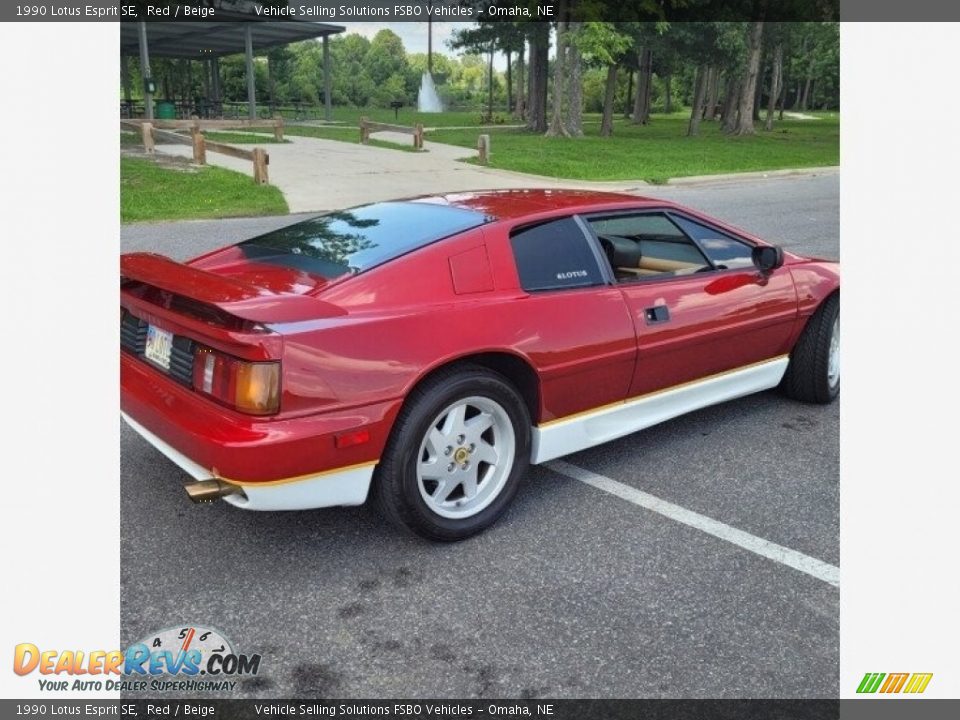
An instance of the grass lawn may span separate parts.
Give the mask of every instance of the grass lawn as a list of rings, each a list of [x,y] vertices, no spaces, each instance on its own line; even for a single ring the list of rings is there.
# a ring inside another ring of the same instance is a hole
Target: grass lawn
[[[786,120],[776,123],[771,133],[759,128],[753,137],[729,137],[721,134],[718,122],[701,122],[699,137],[686,138],[687,118],[679,114],[654,116],[649,126],[637,126],[621,119],[617,120],[612,138],[599,138],[599,126],[592,117],[585,118],[585,137],[575,139],[551,138],[521,130],[505,129],[492,126],[482,131],[491,135],[491,167],[560,178],[594,180],[625,180],[638,179],[659,183],[675,177],[835,165],[839,164],[839,115],[819,115],[817,120]],[[427,140],[474,148],[481,131],[442,129],[427,133]]]
[[[273,186],[260,186],[255,184],[250,176],[221,168],[209,166],[199,168],[169,161],[160,163],[152,159],[131,157],[121,157],[121,221],[125,223],[147,221],[220,218],[227,217],[286,214],[289,208],[279,189]]]
[[[277,141],[272,133],[272,128],[267,128],[256,131],[266,133],[262,135],[254,135],[249,133],[225,131],[204,131],[204,137],[209,140],[222,143],[238,145],[245,144],[253,145],[278,144],[287,141]]]
[[[421,123],[426,127],[475,126],[480,125],[480,119],[485,110],[465,111],[456,111],[437,113],[421,113],[411,107],[400,108],[395,119],[393,108],[368,108],[334,107],[332,111],[332,120],[354,127],[358,127],[360,118],[364,116],[373,121],[410,126]],[[493,115],[502,117],[508,124],[516,122],[503,110],[495,110]]]

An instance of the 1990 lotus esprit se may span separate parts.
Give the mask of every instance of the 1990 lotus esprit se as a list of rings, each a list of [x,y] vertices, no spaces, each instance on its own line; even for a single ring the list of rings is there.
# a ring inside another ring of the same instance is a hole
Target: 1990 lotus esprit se
[[[367,205],[310,219],[180,264],[156,254],[133,253],[121,257],[121,373],[123,418],[195,480],[185,487],[194,500],[217,499],[251,510],[290,510],[365,503],[369,492],[384,517],[425,537],[440,540],[462,539],[491,525],[510,502],[529,463],[540,463],[605,442],[702,407],[778,386],[792,399],[827,404],[839,391],[839,269],[837,263],[800,257],[698,213],[667,202],[619,194],[572,191],[521,190],[457,194]]]

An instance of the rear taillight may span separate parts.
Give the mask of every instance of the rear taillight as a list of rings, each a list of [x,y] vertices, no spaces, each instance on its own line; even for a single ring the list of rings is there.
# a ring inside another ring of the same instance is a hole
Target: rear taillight
[[[256,415],[268,415],[278,412],[280,395],[280,363],[275,361],[269,362],[248,362],[203,346],[198,346],[195,351],[193,367],[193,388],[241,412]]]

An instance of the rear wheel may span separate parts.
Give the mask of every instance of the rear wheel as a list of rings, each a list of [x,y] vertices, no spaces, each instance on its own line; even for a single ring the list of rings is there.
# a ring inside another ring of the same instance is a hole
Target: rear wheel
[[[825,404],[834,400],[839,393],[840,383],[840,303],[838,294],[834,294],[822,303],[810,319],[795,346],[781,386],[786,395],[800,401]]]
[[[381,514],[394,523],[426,538],[443,541],[460,540],[481,531],[495,522],[509,504],[528,465],[530,452],[530,419],[525,403],[509,382],[500,375],[476,366],[462,366],[438,373],[411,394],[399,416],[378,469],[374,487],[374,501]]]

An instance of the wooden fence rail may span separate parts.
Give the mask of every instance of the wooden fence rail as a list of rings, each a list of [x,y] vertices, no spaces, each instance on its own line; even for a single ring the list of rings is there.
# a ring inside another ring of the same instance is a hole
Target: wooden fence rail
[[[375,132],[388,131],[413,135],[413,147],[418,150],[423,150],[423,125],[419,123],[412,127],[393,124],[373,122],[364,116],[360,120],[360,143],[367,144],[370,138],[371,132]]]
[[[268,172],[269,154],[261,148],[256,147],[251,150],[205,139],[202,131],[203,123],[218,122],[222,121],[160,121],[171,123],[178,123],[177,128],[190,130],[190,136],[168,130],[155,127],[151,122],[136,120],[122,120],[121,127],[140,131],[145,152],[154,153],[156,140],[192,146],[193,159],[196,164],[206,165],[206,152],[209,151],[252,162],[254,181],[258,184],[269,184]],[[282,133],[282,120],[280,125]]]
[[[272,128],[276,141],[283,141],[285,123],[281,115],[271,119],[254,120],[248,119],[215,119],[217,120],[195,118],[187,119],[155,119],[151,120],[137,119],[125,119],[120,122],[129,126],[150,123],[154,128],[178,130],[190,130],[197,127],[203,130],[218,130],[245,129],[253,127],[263,127]]]

